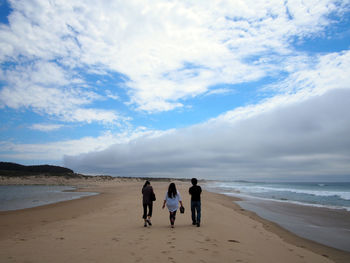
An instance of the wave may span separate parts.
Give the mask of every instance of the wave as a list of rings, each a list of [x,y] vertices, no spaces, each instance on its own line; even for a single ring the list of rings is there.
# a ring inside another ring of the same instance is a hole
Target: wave
[[[266,198],[254,196],[254,199],[257,199],[265,201],[270,201],[275,202],[292,204],[305,206],[312,207],[323,208],[341,210],[345,210],[350,212],[350,207],[344,206],[327,205],[315,203],[309,203],[291,200],[282,200],[278,199]],[[248,199],[252,198],[252,196],[240,193],[224,192],[220,193],[228,196],[232,196],[240,198],[248,198]]]
[[[324,189],[328,186],[325,184],[317,184],[319,188],[322,188],[322,190],[311,189],[307,189],[295,188],[295,185],[289,185],[288,184],[289,188],[280,186],[278,185],[274,186],[264,185],[252,185],[241,183],[234,184],[232,183],[218,183],[212,187],[216,188],[220,188],[224,190],[230,190],[238,192],[250,194],[269,193],[275,193],[280,192],[302,194],[323,197],[337,197],[341,199],[349,201],[350,199],[350,189],[347,191],[331,189]]]

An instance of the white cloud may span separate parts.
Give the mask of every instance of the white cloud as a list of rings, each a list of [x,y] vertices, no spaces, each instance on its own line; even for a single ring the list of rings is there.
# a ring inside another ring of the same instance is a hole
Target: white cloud
[[[1,25],[0,32],[1,53],[0,61],[17,61],[23,57],[29,59],[56,60],[70,69],[105,70],[119,72],[131,79],[128,83],[130,100],[139,109],[152,112],[170,110],[184,105],[179,100],[208,92],[209,87],[221,83],[240,83],[257,79],[281,70],[280,66],[281,58],[276,61],[276,55],[292,56],[290,42],[291,38],[302,38],[309,35],[320,33],[330,22],[326,17],[332,12],[341,12],[348,1],[315,0],[305,1],[248,1],[244,0],[187,2],[176,1],[94,1],[36,1],[10,1],[14,11],[9,16],[10,26]],[[261,57],[254,62],[253,57]]]
[[[2,142],[2,157],[15,157],[21,159],[58,159],[67,154],[66,163],[73,168],[118,173],[122,175],[149,175],[172,176],[200,175],[207,178],[215,173],[225,177],[234,174],[238,177],[250,176],[275,176],[286,171],[290,175],[335,173],[341,175],[348,171],[348,113],[350,51],[314,56],[293,50],[292,43],[324,34],[324,29],[334,22],[328,15],[342,14],[350,1],[324,0],[294,1],[265,0],[205,1],[100,1],[84,0],[70,1],[21,0],[11,2],[13,11],[9,17],[10,25],[0,25],[0,61],[3,65],[0,77],[3,84],[0,93],[0,108],[27,109],[67,122],[99,122],[107,125],[130,120],[120,116],[117,112],[93,107],[94,102],[110,98],[136,109],[151,112],[167,111],[187,105],[185,99],[227,91],[217,88],[216,84],[234,84],[257,81],[266,76],[277,77],[281,72],[288,75],[282,81],[262,88],[277,95],[253,105],[246,105],[223,114],[207,122],[184,129],[161,132],[142,130],[120,134],[107,133],[96,138],[86,137],[81,139],[43,144],[21,144]],[[85,78],[85,73],[103,75],[118,73],[127,79],[123,86],[130,98],[126,103],[110,86],[105,91],[93,86]]]
[[[92,91],[88,88],[84,88],[83,81],[73,76],[72,72],[67,71],[53,62],[38,61],[27,65],[21,65],[1,71],[0,78],[8,84],[0,90],[0,108],[8,107],[16,109],[25,108],[29,108],[38,113],[56,117],[63,121],[70,122],[91,122],[96,121],[104,123],[115,123],[126,120],[113,111],[100,109],[86,108],[93,102],[97,100],[103,100],[102,96]]]
[[[320,96],[333,89],[350,89],[350,51],[343,51],[345,52],[327,54],[319,57],[313,64],[299,64],[299,71],[295,71],[287,78],[283,81],[270,86],[271,89],[278,90],[280,94],[262,101],[259,104],[243,106],[227,112],[209,121],[210,122],[214,122],[227,121],[231,122],[252,117],[273,110],[278,107],[285,105],[290,105],[305,101],[316,96]]]
[[[57,130],[63,127],[65,125],[57,124],[50,124],[42,123],[39,123],[31,125],[31,129],[45,132],[49,132],[52,131]]]
[[[126,143],[118,143],[103,150],[72,156],[65,156],[65,165],[79,172],[102,173],[123,176],[197,177],[201,178],[258,179],[273,179],[306,180],[312,178],[323,178],[331,176],[344,179],[349,177],[350,164],[350,142],[349,138],[350,128],[348,113],[350,109],[350,89],[336,89],[319,96],[312,97],[307,100],[297,103],[280,105],[258,115],[233,122],[229,121],[212,122],[172,131],[159,136],[150,138],[146,136],[139,137]]]
[[[333,175],[343,179],[347,177],[349,169],[350,143],[349,139],[350,125],[348,113],[350,109],[350,69],[349,60],[350,52],[342,52],[319,56],[315,63],[302,66],[300,71],[295,73],[278,87],[280,94],[254,105],[247,105],[225,113],[204,123],[195,125],[184,129],[174,130],[155,138],[140,137],[127,143],[119,143],[104,150],[76,156],[66,156],[65,163],[75,169],[83,171],[101,171],[115,175],[188,177],[195,176],[205,178],[226,178],[247,179],[288,178],[296,180]]]
[[[166,133],[161,131],[149,130],[144,127],[140,127],[133,130],[126,130],[120,133],[113,133],[109,131],[105,132],[99,136],[95,137],[87,136],[79,139],[58,141],[43,143],[35,143],[31,144],[27,143],[17,143],[10,141],[0,141],[0,158],[23,160],[42,160],[61,161],[65,155],[76,155],[103,150],[117,143],[123,143],[127,144],[131,141],[141,137],[147,137],[154,138]],[[60,125],[38,124],[31,127],[43,131],[49,131],[52,127],[52,129]]]

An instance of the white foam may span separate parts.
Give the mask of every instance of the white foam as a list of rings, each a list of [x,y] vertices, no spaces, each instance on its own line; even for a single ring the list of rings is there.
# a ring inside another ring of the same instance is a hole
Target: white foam
[[[250,185],[238,183],[218,183],[212,187],[216,187],[224,189],[230,189],[241,192],[254,194],[255,193],[279,192],[287,192],[301,194],[307,194],[309,195],[326,197],[336,196],[344,200],[350,200],[350,191],[323,190],[300,189],[292,188],[273,187],[267,186]],[[324,183],[322,187],[326,186]]]
[[[258,200],[276,202],[283,203],[287,203],[292,204],[305,206],[312,207],[324,208],[340,210],[345,210],[350,212],[350,207],[340,206],[336,206],[317,204],[307,203],[290,200],[283,200],[267,198],[257,197],[245,194],[239,193],[226,192],[222,192],[220,193],[228,196],[232,196],[240,198],[249,200],[250,199],[254,199]]]

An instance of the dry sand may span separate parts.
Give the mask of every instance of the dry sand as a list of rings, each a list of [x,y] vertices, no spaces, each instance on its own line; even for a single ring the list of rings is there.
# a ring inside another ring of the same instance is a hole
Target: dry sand
[[[190,183],[176,182],[186,209],[185,214],[178,213],[174,229],[170,229],[167,209],[161,210],[162,202],[169,182],[151,182],[158,200],[154,203],[154,213],[152,219],[153,226],[145,228],[142,219],[141,188],[144,181],[134,180],[83,180],[61,180],[58,184],[78,185],[81,191],[98,191],[100,195],[40,207],[8,212],[0,212],[0,262],[102,262],[217,262],[318,262],[350,262],[350,253],[339,251],[298,237],[270,222],[261,219],[252,213],[242,209],[229,197],[204,191],[202,195],[202,225],[198,228],[191,225],[190,206],[190,198],[187,193]],[[53,179],[28,178],[15,180],[2,179],[0,183],[40,183],[57,184],[57,180]]]

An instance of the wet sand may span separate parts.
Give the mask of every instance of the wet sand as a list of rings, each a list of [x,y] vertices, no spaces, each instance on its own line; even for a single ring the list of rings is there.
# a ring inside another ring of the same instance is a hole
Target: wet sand
[[[256,213],[260,216],[266,219],[279,224],[290,231],[300,236],[328,246],[336,248],[350,252],[350,212],[345,210],[341,210],[318,207],[306,206],[282,202],[259,200],[257,199],[253,200],[237,202],[240,206]]]
[[[141,198],[142,179],[118,180],[109,181],[75,182],[84,191],[100,192],[100,195],[34,208],[0,213],[0,262],[167,262],[332,262],[350,262],[350,253],[327,247],[294,235],[275,224],[263,219],[233,203],[233,198],[204,191],[202,197],[202,224],[199,228],[192,226],[189,206],[190,198],[187,192],[190,184],[185,182],[176,182],[186,208],[185,214],[177,214],[174,230],[169,227],[168,211],[161,209],[162,200],[169,182],[151,182],[158,198],[154,204],[153,227],[143,227]],[[73,181],[67,181],[67,185],[74,185]]]

